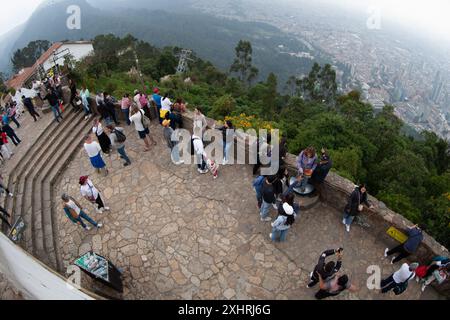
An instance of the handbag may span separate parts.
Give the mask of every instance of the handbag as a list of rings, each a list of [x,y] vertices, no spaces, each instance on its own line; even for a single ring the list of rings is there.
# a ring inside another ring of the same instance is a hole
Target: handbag
[[[140,109],[139,111],[141,114],[141,120],[143,127],[147,129],[150,125],[151,122],[150,119],[149,120],[147,116],[145,116],[145,115]]]
[[[395,295],[399,295],[403,293],[407,289],[409,280],[413,277],[414,273],[413,271],[410,276],[409,276],[407,280],[399,284],[395,287],[393,291],[394,291]]]

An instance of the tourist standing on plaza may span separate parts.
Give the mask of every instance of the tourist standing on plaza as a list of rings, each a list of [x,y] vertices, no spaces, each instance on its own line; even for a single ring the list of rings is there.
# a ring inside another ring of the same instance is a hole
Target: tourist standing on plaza
[[[399,255],[391,260],[391,264],[398,262],[416,252],[420,245],[423,240],[423,235],[422,230],[419,225],[415,225],[407,228],[407,232],[408,238],[406,242],[397,246],[390,250],[387,247],[385,250],[384,256],[387,257],[396,253],[399,253]]]
[[[92,181],[90,180],[88,176],[82,176],[79,180],[80,188],[80,192],[83,197],[90,202],[96,206],[97,206],[96,211],[101,214],[104,211],[110,211],[109,207],[105,206],[104,202],[99,191],[94,185]]]
[[[365,184],[360,184],[362,185],[357,186],[349,197],[348,202],[344,210],[344,216],[342,222],[345,226],[347,232],[350,232],[350,227],[354,220],[356,216],[362,212],[364,208],[363,204],[370,208],[368,209],[373,209],[374,207],[368,200],[367,189]]]
[[[168,96],[168,94],[167,92],[161,100],[161,109],[163,114],[161,115],[164,119],[165,115],[165,113],[173,111],[172,110],[172,105],[173,105],[171,101]]]
[[[114,100],[110,93],[105,92],[103,95],[104,95],[104,103],[107,111],[109,115],[116,125],[119,125],[120,123],[118,120],[116,113]]]
[[[13,197],[13,193],[11,193],[9,189],[5,186],[3,178],[3,177],[0,173],[0,194],[3,194],[5,192],[11,197]]]
[[[96,136],[101,147],[103,153],[108,154],[110,153],[111,147],[111,143],[110,139],[106,133],[104,131],[103,127],[101,123],[98,119],[95,119],[93,123],[93,127],[92,131]]]
[[[408,286],[408,282],[414,278],[415,274],[415,270],[419,267],[419,263],[412,263],[409,265],[406,263],[404,263],[399,270],[394,273],[387,278],[381,281],[380,286],[382,293],[386,293],[393,289],[395,294],[398,295],[402,293],[406,290]]]
[[[79,111],[80,109],[79,103],[78,105],[77,102],[77,97],[78,95],[76,83],[71,79],[69,79],[69,84],[70,94],[70,104],[73,106],[74,110]]]
[[[131,103],[130,98],[128,93],[126,93],[123,97],[121,101],[121,109],[125,119],[128,126],[132,124],[131,123],[129,119],[130,117],[130,111]]]
[[[142,93],[140,93],[139,101],[141,108],[141,110],[143,110],[145,115],[150,119],[151,119],[151,114],[149,106],[149,101],[146,94]]]
[[[134,95],[133,100],[135,104],[140,108],[138,109],[142,109],[142,107],[140,103],[140,100],[141,94],[139,90],[135,90],[134,93]]]
[[[320,300],[324,299],[328,297],[336,296],[343,292],[343,291],[347,290],[351,292],[355,292],[358,290],[356,286],[352,285],[347,275],[343,275],[338,277],[337,276],[327,281],[322,278],[319,272],[318,276],[320,284],[320,290],[315,294],[316,299]]]
[[[269,222],[272,220],[270,216],[269,217],[271,205],[273,208],[277,210],[275,192],[273,185],[277,178],[276,176],[270,176],[265,179],[262,188],[261,192],[262,194],[262,204],[260,210],[260,215],[261,221],[265,222]]]
[[[10,229],[12,227],[9,221],[10,216],[11,217],[9,213],[0,205],[0,218],[3,222],[7,224]]]
[[[36,123],[37,119],[36,117],[40,118],[40,115],[36,112],[35,107],[33,103],[31,98],[27,98],[24,96],[22,96],[22,100],[23,104],[26,108],[30,114],[33,118]]]
[[[254,180],[252,185],[255,191],[256,195],[258,209],[261,209],[262,201],[263,201],[262,196],[262,189],[265,182],[266,178],[265,176],[259,176]]]
[[[63,208],[67,216],[73,223],[81,225],[86,231],[92,230],[83,222],[83,219],[91,224],[98,229],[103,227],[103,223],[97,223],[86,214],[83,210],[81,205],[74,199],[66,194],[63,194],[61,198],[63,202]]]
[[[278,241],[282,242],[286,241],[287,233],[288,231],[295,221],[294,214],[294,208],[287,203],[284,203],[281,207],[281,204],[278,209],[279,217],[271,224],[272,228],[272,231],[269,236],[271,240],[275,242]]]
[[[130,165],[131,165],[131,161],[128,156],[125,150],[125,145],[126,137],[124,133],[124,129],[120,127],[117,127],[113,124],[109,124],[106,129],[109,135],[109,138],[111,142],[112,148],[117,150],[120,156],[123,160],[125,160],[124,166],[126,167]]]
[[[291,192],[292,193],[287,193],[282,196],[281,204],[284,205],[282,204],[286,203],[293,207],[294,211],[294,219],[297,220],[297,219],[300,214],[300,206],[299,204],[295,202],[295,195]]]
[[[17,106],[15,102],[13,102],[6,108],[6,112],[5,114],[8,121],[5,123],[9,124],[11,120],[12,121],[14,122],[17,128],[20,128],[20,124],[17,120],[16,118]]]
[[[59,119],[63,120],[63,115],[62,117],[61,111],[59,105],[59,99],[55,91],[51,89],[50,88],[47,92],[47,94],[44,98],[43,100],[47,100],[49,102],[49,106],[50,105],[54,115],[55,121],[59,123],[60,122]]]
[[[194,127],[194,131],[201,139],[203,142],[203,136],[206,130],[208,125],[207,124],[206,118],[203,113],[202,109],[199,107],[197,107],[194,112],[194,124],[193,122]]]
[[[320,160],[318,165],[314,171],[311,179],[313,183],[315,183],[320,184],[324,182],[330,171],[332,167],[332,161],[326,149],[322,148],[322,152]]]
[[[257,174],[262,165],[261,160],[261,158],[266,157],[270,159],[271,159],[272,154],[271,145],[271,140],[272,138],[270,133],[268,133],[266,139],[263,139],[261,143],[261,138],[257,138],[256,145],[257,155],[256,153],[257,160],[255,165],[254,163],[253,171],[253,175]]]
[[[9,160],[14,153],[12,151],[9,145],[8,137],[7,136],[6,132],[4,132],[0,127],[0,137],[1,149],[2,155],[8,159]]]
[[[162,98],[160,95],[160,91],[159,88],[154,88],[152,97],[152,101],[156,104],[157,110],[157,115],[159,119],[160,124],[162,124],[162,122],[164,119],[160,117],[161,110],[162,106],[161,102]]]
[[[8,124],[4,124],[1,130],[9,137],[14,144],[16,146],[21,143],[21,141],[18,137],[13,129]]]
[[[84,109],[85,113],[85,120],[87,120],[91,118],[92,116],[92,112],[90,106],[90,93],[86,86],[83,86],[81,92],[80,90],[80,95]]]
[[[208,172],[207,165],[205,158],[207,158],[205,156],[204,145],[202,140],[198,135],[194,134],[192,137],[193,142],[194,154],[195,154],[198,168],[198,172],[201,174],[205,174]]]
[[[145,148],[144,151],[147,152],[150,150],[150,143],[153,143],[154,146],[158,145],[150,135],[150,128],[149,130],[150,123],[150,119],[147,118],[144,113],[137,105],[133,105],[131,109],[131,115],[129,119],[135,126],[135,128],[139,135],[139,138],[143,140],[145,144]]]
[[[90,134],[86,136],[85,141],[84,148],[90,159],[92,166],[96,169],[98,173],[101,173],[101,171],[104,171],[104,175],[106,176],[108,175],[108,171],[101,155],[102,150],[98,142],[94,141],[93,142],[92,135]]]
[[[335,277],[336,273],[339,271],[342,266],[343,247],[336,249],[332,249],[324,251],[320,256],[318,262],[313,271],[310,275],[310,281],[307,286],[307,288],[312,288],[320,281],[319,274],[324,281],[328,281]],[[333,256],[331,255],[336,255],[337,258],[337,262],[331,261],[325,264],[327,257]]]
[[[95,100],[96,102],[97,108],[99,108],[103,107],[105,103],[105,99],[103,98],[105,98],[104,94],[100,91],[99,90],[96,94]]]
[[[231,159],[231,152],[232,148],[234,145],[234,140],[235,136],[234,131],[234,127],[231,121],[230,120],[226,120],[223,126],[216,128],[221,131],[222,131],[222,135],[223,139],[222,138],[223,152],[224,157],[223,160],[223,165],[226,165],[230,163]]]
[[[313,147],[309,147],[302,151],[298,157],[297,162],[298,174],[303,178],[300,182],[300,192],[305,192],[306,187],[313,173],[317,166],[317,158],[315,149]]]
[[[183,164],[185,162],[182,160],[180,160],[179,153],[178,142],[172,140],[172,136],[174,132],[174,131],[170,126],[170,120],[166,119],[167,120],[164,120],[162,124],[163,128],[163,135],[168,147],[170,148],[171,152],[171,159],[174,164],[177,165]]]

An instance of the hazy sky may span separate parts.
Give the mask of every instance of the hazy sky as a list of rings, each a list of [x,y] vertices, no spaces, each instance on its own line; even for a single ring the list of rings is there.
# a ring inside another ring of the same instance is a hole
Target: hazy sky
[[[381,10],[382,16],[390,20],[397,20],[413,30],[419,30],[438,35],[444,36],[450,39],[450,20],[447,15],[450,11],[450,0],[321,0],[325,1],[353,7],[361,11],[366,11],[370,5],[378,6]],[[26,21],[33,11],[43,0],[19,0],[9,1],[2,1],[2,10],[3,14],[0,20],[0,35]],[[297,0],[287,0],[294,3]],[[280,2],[285,3],[288,1],[284,0]],[[311,0],[312,2],[317,0]]]

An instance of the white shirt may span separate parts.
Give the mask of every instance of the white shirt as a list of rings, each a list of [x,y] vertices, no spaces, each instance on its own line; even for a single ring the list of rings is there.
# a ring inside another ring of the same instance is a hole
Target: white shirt
[[[409,265],[406,263],[404,263],[398,271],[393,274],[393,278],[396,283],[399,284],[405,282],[412,274],[413,276],[408,280],[412,280],[414,278],[415,274],[415,273],[409,270]]]
[[[136,103],[139,108],[142,108],[142,106],[140,102],[140,94],[136,94],[138,95],[135,95],[133,99],[135,103]]]
[[[165,98],[167,99],[162,99],[161,102],[161,109],[164,110],[170,111],[171,110],[171,106],[172,104],[169,98]]]
[[[204,153],[204,146],[202,140],[195,136],[193,136],[194,141],[193,142],[195,153],[199,155],[203,155]]]
[[[97,199],[98,195],[99,195],[99,191],[96,189],[91,180],[88,179],[85,185],[82,185],[80,189],[80,192],[83,197],[87,197]]]
[[[134,123],[136,130],[140,132],[145,131],[145,129],[142,123],[142,112],[140,109],[140,111],[131,116],[129,120]]]
[[[94,141],[90,144],[85,143],[84,146],[85,149],[87,153],[90,158],[97,156],[101,151],[101,148],[98,142]]]
[[[70,199],[68,203],[66,203],[66,206],[70,208],[71,209],[72,209],[79,215],[81,211],[81,209],[71,200]]]
[[[97,136],[101,135],[104,131],[102,126],[100,122],[98,125],[99,126],[94,126],[92,130],[94,134],[98,135]]]

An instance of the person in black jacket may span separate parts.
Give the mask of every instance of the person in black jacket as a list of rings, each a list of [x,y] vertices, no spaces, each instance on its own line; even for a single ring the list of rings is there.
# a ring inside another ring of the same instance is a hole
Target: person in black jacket
[[[342,265],[342,257],[343,251],[342,247],[337,249],[332,249],[324,251],[320,256],[318,262],[313,271],[310,275],[310,281],[307,286],[307,288],[311,288],[315,286],[319,282],[319,278],[318,273],[324,281],[328,281],[333,278],[340,269]],[[331,261],[325,264],[326,258],[332,255],[337,255],[337,262]]]
[[[351,195],[347,204],[344,211],[344,215],[342,223],[345,225],[347,232],[350,232],[350,226],[355,218],[363,209],[363,204],[364,204],[371,209],[375,207],[369,203],[367,194],[367,190],[365,184],[361,184],[355,188]]]
[[[21,141],[18,137],[15,132],[12,128],[12,127],[7,124],[4,124],[2,128],[2,131],[6,133],[7,135],[16,146],[21,143]]]
[[[47,94],[43,99],[48,101],[54,114],[55,120],[55,121],[59,123],[59,118],[63,119],[59,106],[59,99],[55,91],[51,89],[48,89]]]
[[[324,182],[326,178],[332,167],[332,161],[326,149],[322,148],[322,153],[319,164],[318,165],[314,171],[311,179],[313,183],[315,183],[320,184]]]
[[[115,110],[115,106],[112,97],[106,92],[104,92],[104,97],[105,107],[107,112],[112,119],[115,123],[117,125],[119,125],[120,124],[117,119]]]
[[[36,111],[34,105],[30,97],[26,98],[25,96],[22,96],[23,105],[25,106],[30,114],[33,118],[36,123],[37,119],[36,116],[40,118],[40,116]]]
[[[76,100],[78,100],[77,97],[78,95],[76,83],[71,79],[69,79],[69,86],[71,94],[70,99],[70,103],[77,112],[80,111],[81,111],[81,109],[80,105],[77,105]]]
[[[263,184],[261,194],[262,192],[262,199],[263,199],[260,211],[261,221],[265,222],[269,222],[273,219],[269,216],[270,212],[270,206],[272,206],[276,209],[278,209],[276,205],[276,199],[275,192],[273,184],[276,180],[277,178],[276,176],[272,176],[266,178]]]

